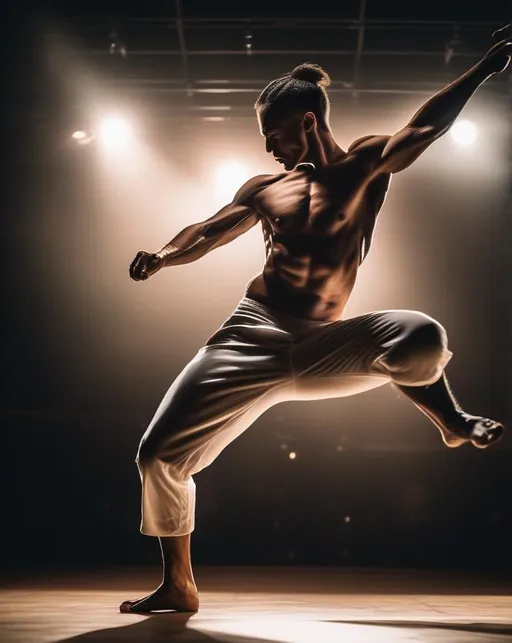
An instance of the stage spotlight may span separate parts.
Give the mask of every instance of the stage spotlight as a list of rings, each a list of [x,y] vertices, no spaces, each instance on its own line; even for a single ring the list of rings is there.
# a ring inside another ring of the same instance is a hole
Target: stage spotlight
[[[245,42],[245,47],[247,55],[250,56],[252,52],[252,41],[253,37],[250,31],[248,29],[245,34],[244,40]]]
[[[84,145],[89,143],[93,140],[94,136],[93,132],[81,130],[76,130],[71,136],[74,142],[79,145]]]
[[[125,119],[118,117],[109,117],[104,119],[101,125],[101,137],[103,142],[110,147],[116,147],[123,146],[131,140],[133,133],[133,129],[130,123]]]
[[[475,125],[471,122],[466,120],[455,122],[450,131],[453,139],[458,145],[465,147],[472,145],[476,139],[477,133]]]
[[[124,42],[120,38],[119,34],[115,31],[111,31],[109,35],[110,37],[110,46],[109,50],[111,54],[119,53],[123,57],[125,57],[127,52],[127,48]]]
[[[247,168],[243,165],[234,161],[222,163],[217,168],[215,177],[218,191],[219,191],[223,194],[232,195],[250,178]]]
[[[289,459],[293,460],[296,459],[297,455],[295,451],[294,453],[293,451],[289,453]]]

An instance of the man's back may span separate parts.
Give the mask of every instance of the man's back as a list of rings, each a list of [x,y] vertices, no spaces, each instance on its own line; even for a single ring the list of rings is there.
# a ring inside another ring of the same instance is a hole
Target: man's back
[[[371,178],[365,157],[356,151],[347,153],[338,163],[316,169],[310,164],[299,165],[293,172],[259,177],[254,188],[243,202],[260,214],[267,252],[264,270],[248,285],[247,296],[297,316],[320,320],[339,318],[354,286],[358,268],[369,247],[376,217],[385,197],[390,180],[390,174],[384,174]]]

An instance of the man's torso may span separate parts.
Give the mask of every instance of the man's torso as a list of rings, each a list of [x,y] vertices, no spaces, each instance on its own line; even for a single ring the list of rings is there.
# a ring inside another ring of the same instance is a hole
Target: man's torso
[[[263,176],[245,202],[260,213],[266,248],[266,260],[263,272],[249,283],[246,295],[271,307],[277,308],[299,317],[321,320],[339,319],[354,286],[358,268],[369,247],[377,214],[383,203],[390,181],[390,174],[383,174],[371,179],[367,163],[356,153],[349,152],[339,163],[317,170],[311,165],[298,166],[293,172]]]

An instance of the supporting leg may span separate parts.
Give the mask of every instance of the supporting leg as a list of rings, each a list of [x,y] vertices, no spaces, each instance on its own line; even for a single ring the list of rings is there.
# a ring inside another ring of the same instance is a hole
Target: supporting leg
[[[137,601],[126,601],[120,607],[121,612],[144,612],[160,610],[197,612],[199,604],[190,558],[190,535],[194,528],[195,498],[194,475],[211,464],[226,447],[244,431],[271,405],[289,398],[294,391],[293,379],[289,369],[289,360],[280,330],[272,331],[271,320],[261,336],[261,347],[256,343],[258,326],[262,324],[260,312],[251,316],[248,311],[233,322],[234,328],[243,328],[248,337],[238,330],[229,335],[229,343],[225,345],[226,327],[216,339],[210,339],[206,348],[200,351],[178,376],[166,393],[140,443],[136,460],[142,483],[142,509],[141,532],[146,535],[158,537],[162,554],[163,569],[162,582],[154,593]],[[232,337],[239,338],[238,344]]]
[[[147,612],[158,610],[173,610],[183,612],[197,612],[199,608],[198,594],[192,572],[190,550],[190,542],[191,535],[172,537],[159,537],[163,567],[163,575],[161,584],[153,593],[141,599],[123,602],[120,607],[120,612],[130,612],[134,613]]]

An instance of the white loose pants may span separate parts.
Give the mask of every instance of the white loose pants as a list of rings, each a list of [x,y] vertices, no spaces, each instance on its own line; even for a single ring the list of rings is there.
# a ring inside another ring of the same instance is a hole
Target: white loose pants
[[[391,382],[408,386],[428,385],[438,380],[452,354],[447,348],[446,332],[438,322],[423,313],[406,310],[392,310],[370,313],[349,319],[325,322],[307,320],[279,312],[249,298],[244,298],[233,313],[177,377],[162,400],[140,443],[136,460],[142,481],[142,510],[141,533],[154,536],[175,536],[188,534],[194,530],[195,484],[191,476],[207,466],[265,410],[282,401],[330,398],[351,395]]]

